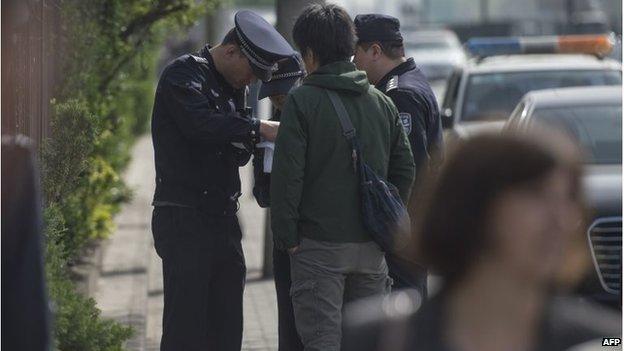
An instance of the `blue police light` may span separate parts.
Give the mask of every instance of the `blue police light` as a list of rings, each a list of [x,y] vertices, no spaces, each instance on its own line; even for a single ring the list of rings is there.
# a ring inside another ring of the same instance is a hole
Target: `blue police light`
[[[612,50],[613,44],[613,38],[608,35],[570,35],[568,36],[545,36],[523,37],[505,37],[473,38],[467,41],[465,45],[467,51],[474,56],[481,57],[500,55],[527,54],[536,53],[581,53],[590,54],[603,57]]]
[[[467,41],[465,45],[467,51],[472,55],[481,57],[486,56],[512,54],[519,54],[523,52],[519,38],[508,37],[502,38],[494,37],[492,38],[473,38]]]

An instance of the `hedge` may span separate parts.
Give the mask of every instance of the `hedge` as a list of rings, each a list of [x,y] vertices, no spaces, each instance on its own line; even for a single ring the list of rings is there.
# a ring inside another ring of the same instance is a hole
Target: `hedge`
[[[46,246],[46,274],[49,293],[53,308],[54,349],[63,351],[122,350],[124,342],[132,335],[132,330],[113,321],[102,319],[94,300],[78,293],[69,273],[71,267],[83,253],[86,245],[109,236],[114,229],[113,218],[122,204],[131,198],[131,192],[119,175],[129,161],[129,152],[135,138],[146,131],[150,116],[155,84],[158,53],[167,34],[191,25],[203,14],[213,8],[218,0],[64,0],[59,2],[62,10],[63,36],[62,52],[63,64],[60,68],[65,79],[57,89],[56,98],[51,103],[52,112],[50,138],[42,145],[41,156]]]

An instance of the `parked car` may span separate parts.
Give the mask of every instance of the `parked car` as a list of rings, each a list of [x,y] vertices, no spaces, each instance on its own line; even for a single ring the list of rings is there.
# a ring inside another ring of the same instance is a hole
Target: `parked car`
[[[467,65],[454,71],[450,78],[441,109],[443,125],[445,129],[445,139],[452,142],[455,138],[463,138],[478,132],[490,130],[500,130],[514,108],[528,91],[556,88],[582,86],[622,85],[621,63],[603,57],[610,49],[612,44],[609,36],[578,36],[571,39],[566,37],[553,38],[497,38],[471,39],[466,46],[474,55]]]
[[[599,302],[621,309],[622,287],[622,105],[622,86],[604,86],[602,87],[587,87],[567,88],[533,91],[525,95],[512,113],[505,127],[521,131],[527,131],[537,124],[547,125],[564,131],[579,142],[585,152],[586,162],[584,182],[588,203],[592,212],[591,222],[587,230],[587,240],[595,271],[584,283],[578,292]]]
[[[467,57],[463,48],[456,34],[449,30],[442,29],[438,30],[420,30],[404,34],[404,45],[407,57],[413,57],[416,63],[428,79],[437,98],[441,102],[448,78],[456,68],[461,67],[466,63]]]

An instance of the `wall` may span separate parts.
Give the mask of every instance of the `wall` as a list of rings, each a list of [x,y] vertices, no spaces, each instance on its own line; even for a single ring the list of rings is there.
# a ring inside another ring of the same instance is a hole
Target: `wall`
[[[49,133],[49,102],[54,93],[54,86],[58,79],[58,67],[60,60],[57,54],[62,44],[60,33],[60,0],[10,0],[1,2],[2,28],[2,134],[23,134],[32,138],[38,146]]]

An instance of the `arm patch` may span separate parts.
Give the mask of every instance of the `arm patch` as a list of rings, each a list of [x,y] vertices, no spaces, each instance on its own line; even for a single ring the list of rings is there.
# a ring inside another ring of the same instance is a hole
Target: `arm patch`
[[[399,113],[399,118],[404,129],[407,135],[411,134],[412,126],[412,118],[410,113],[402,112]]]
[[[399,78],[399,76],[397,75],[393,75],[388,81],[386,85],[385,92],[387,93],[393,90],[398,88]]]

